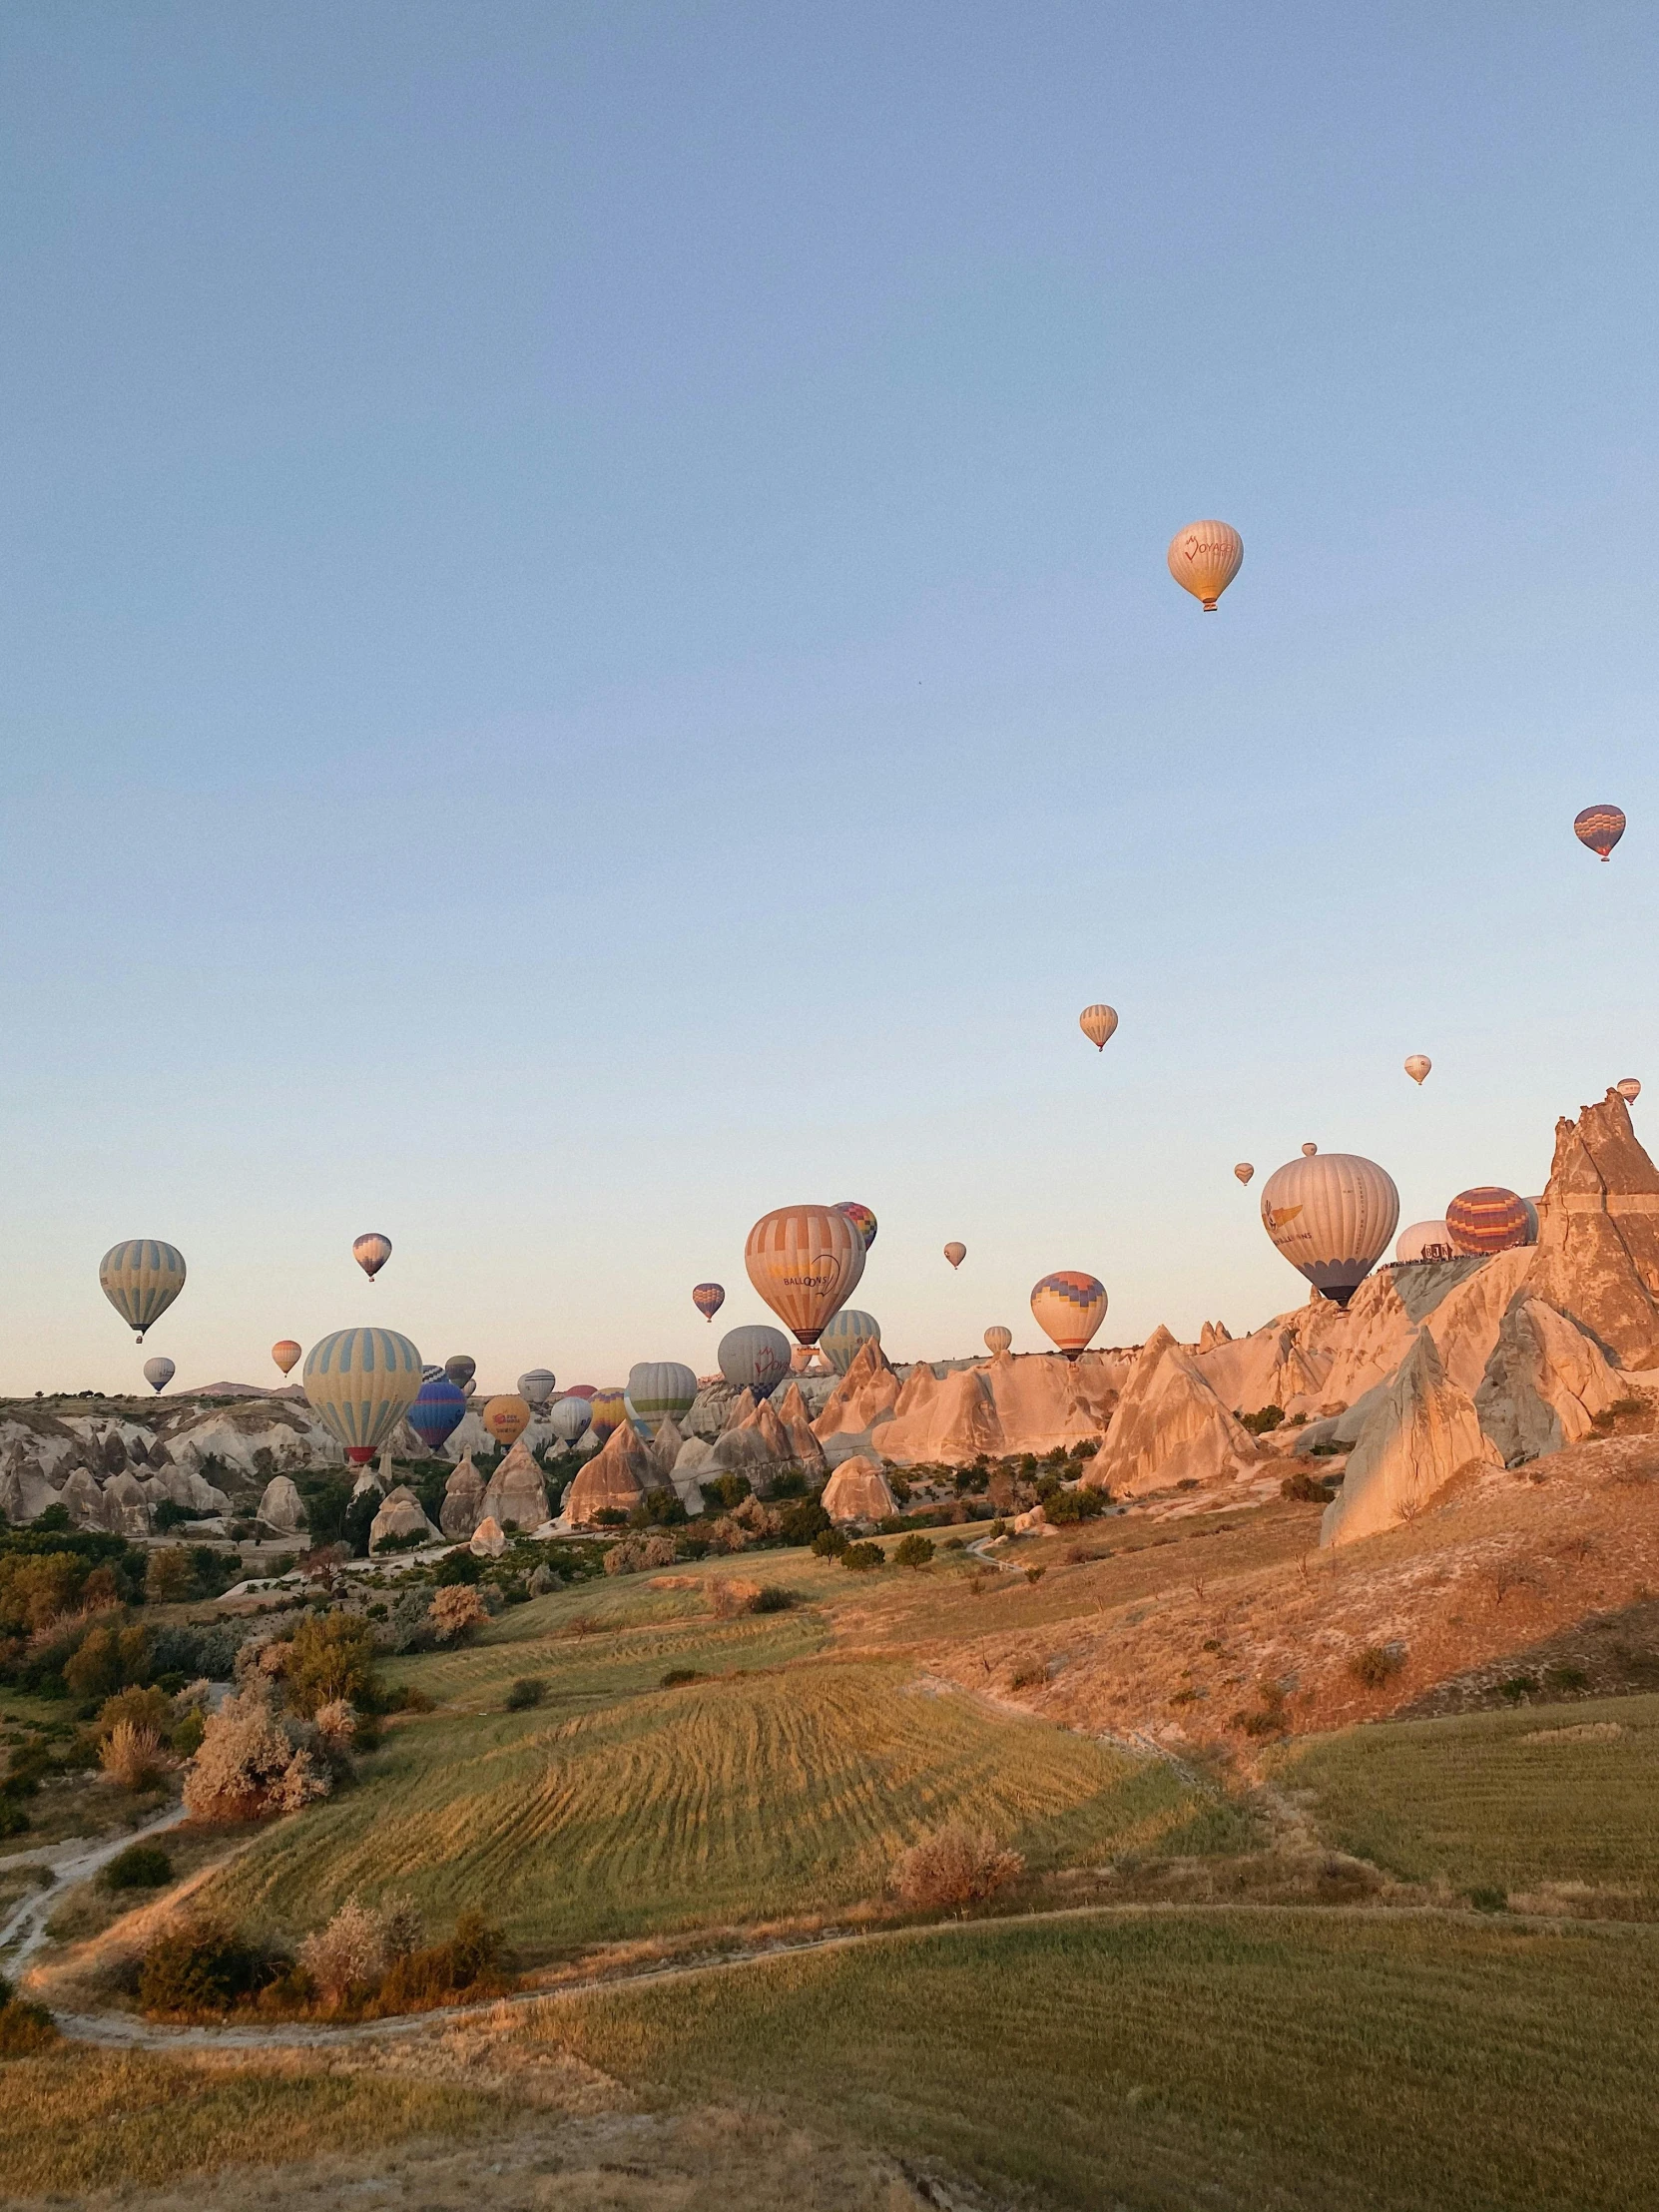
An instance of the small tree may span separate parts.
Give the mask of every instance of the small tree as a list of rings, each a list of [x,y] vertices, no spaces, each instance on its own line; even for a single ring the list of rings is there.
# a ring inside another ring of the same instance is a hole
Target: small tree
[[[886,1559],[881,1546],[871,1541],[861,1541],[849,1544],[839,1555],[842,1566],[854,1572],[871,1571],[884,1565]]]
[[[373,1633],[365,1621],[341,1610],[310,1616],[296,1627],[283,1673],[289,1698],[297,1712],[311,1716],[322,1706],[342,1700],[358,1706],[366,1702],[372,1683],[374,1652]]]
[[[442,1642],[463,1640],[488,1621],[489,1615],[482,1597],[475,1588],[461,1583],[436,1589],[429,1610],[435,1636]]]
[[[209,1821],[253,1819],[269,1813],[295,1810],[330,1791],[331,1781],[277,1717],[265,1684],[254,1682],[239,1694],[230,1696],[206,1724],[203,1741],[187,1771],[183,1795],[186,1809],[194,1819]]]
[[[185,1602],[195,1594],[196,1586],[195,1566],[190,1550],[181,1544],[152,1551],[146,1568],[145,1595],[150,1602],[161,1604]]]
[[[961,1919],[974,1904],[985,1902],[1024,1872],[1024,1859],[1019,1853],[1000,1848],[990,1830],[974,1831],[954,1820],[921,1839],[898,1858],[893,1871],[893,1886],[904,1903],[918,1910],[946,1910]]]
[[[901,1537],[892,1554],[894,1564],[917,1571],[928,1565],[934,1556],[935,1546],[932,1540],[918,1532],[913,1531]]]
[[[340,2004],[353,1990],[364,1991],[381,1976],[388,1959],[382,1916],[365,1907],[352,1894],[325,1926],[299,1944],[298,1963],[311,1978],[328,2004]]]

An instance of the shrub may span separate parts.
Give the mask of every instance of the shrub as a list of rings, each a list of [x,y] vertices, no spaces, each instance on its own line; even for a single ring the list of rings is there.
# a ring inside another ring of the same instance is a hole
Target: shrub
[[[676,1492],[671,1488],[653,1488],[645,1494],[638,1505],[627,1516],[629,1525],[637,1530],[683,1525],[688,1519],[686,1508]]]
[[[1025,1579],[1028,1585],[1034,1585],[1041,1580],[1046,1571],[1045,1567],[1041,1565],[1033,1565],[1025,1568]]]
[[[101,1701],[123,1687],[144,1682],[150,1671],[151,1637],[144,1627],[123,1628],[110,1625],[91,1627],[62,1669],[66,1689],[77,1698]]]
[[[309,1936],[299,1945],[297,1962],[327,2004],[338,2005],[354,1993],[361,1995],[378,1983],[389,1961],[387,1921],[385,1915],[365,1907],[352,1894],[323,1928]]]
[[[944,1910],[963,1918],[973,1905],[985,1902],[1025,1871],[1021,1854],[1000,1848],[990,1830],[974,1832],[961,1822],[951,1822],[919,1840],[894,1863],[892,1885],[905,1904],[920,1910]]]
[[[1276,1429],[1283,1423],[1285,1416],[1283,1408],[1276,1404],[1270,1404],[1250,1413],[1243,1413],[1238,1416],[1243,1427],[1253,1434],[1259,1435]]]
[[[547,1683],[543,1677],[516,1679],[510,1686],[505,1699],[505,1710],[518,1711],[534,1708],[542,1704],[547,1693]]]
[[[281,1971],[281,1962],[220,1923],[204,1922],[164,1933],[146,1949],[140,1966],[137,1991],[141,2008],[148,2013],[184,2017],[223,2013],[265,1988]]]
[[[1329,1502],[1332,1493],[1320,1480],[1305,1471],[1299,1470],[1285,1476],[1280,1483],[1280,1494],[1284,1499],[1324,1504]]]
[[[298,1713],[311,1716],[321,1706],[342,1700],[357,1706],[369,1703],[373,1687],[374,1636],[367,1623],[344,1611],[333,1611],[305,1618],[294,1630],[284,1675],[288,1699]]]
[[[1038,1662],[1027,1662],[1020,1665],[1010,1676],[1010,1687],[1015,1690],[1045,1685],[1048,1679],[1046,1664]]]
[[[748,1477],[729,1473],[717,1476],[707,1481],[699,1481],[706,1499],[713,1496],[729,1512],[751,1494],[752,1485]]]
[[[780,1536],[785,1544],[794,1546],[812,1544],[816,1547],[819,1538],[830,1531],[831,1525],[829,1515],[818,1498],[807,1498],[788,1505],[781,1515]]]
[[[915,1532],[903,1536],[896,1545],[892,1555],[894,1564],[916,1572],[929,1564],[934,1556],[935,1546],[930,1538]]]
[[[839,1555],[840,1564],[851,1571],[858,1572],[872,1571],[885,1564],[885,1556],[879,1544],[868,1541],[850,1542]]]
[[[1628,1416],[1641,1414],[1647,1409],[1642,1398],[1634,1396],[1622,1396],[1612,1401],[1606,1410],[1611,1414]]]
[[[149,1788],[158,1780],[163,1761],[163,1739],[155,1730],[124,1719],[115,1725],[100,1749],[99,1758],[105,1777],[116,1786],[135,1792]]]
[[[1478,1886],[1468,1891],[1469,1902],[1476,1911],[1491,1913],[1507,1911],[1507,1895],[1504,1889],[1493,1886]]]
[[[1348,1671],[1355,1680],[1369,1688],[1381,1688],[1404,1666],[1404,1652],[1400,1647],[1391,1645],[1370,1645],[1351,1655],[1348,1662]]]
[[[1565,1664],[1546,1668],[1543,1679],[1546,1688],[1552,1691],[1571,1693],[1581,1692],[1589,1687],[1589,1677],[1584,1670],[1576,1666]]]
[[[444,1586],[435,1592],[429,1608],[435,1634],[441,1643],[467,1639],[489,1619],[488,1609],[477,1589],[463,1584]]]
[[[146,1569],[145,1596],[152,1603],[174,1603],[186,1601],[195,1594],[197,1583],[196,1570],[192,1552],[181,1544],[152,1551]]]
[[[372,2009],[379,2014],[416,2010],[443,2004],[463,1993],[478,1996],[507,1994],[514,1982],[511,1961],[501,1931],[487,1924],[479,1912],[461,1914],[450,1942],[408,1952],[392,1960]]]
[[[341,1520],[340,1537],[354,1557],[368,1557],[370,1531],[381,1501],[379,1492],[370,1486],[362,1494],[350,1497]]]
[[[694,1668],[686,1667],[676,1667],[668,1670],[661,1676],[659,1686],[666,1689],[683,1686],[705,1680],[706,1676]]]
[[[1539,1685],[1537,1678],[1528,1672],[1507,1679],[1498,1685],[1500,1693],[1508,1702],[1517,1704],[1538,1693]]]
[[[184,1803],[192,1818],[207,1821],[244,1820],[275,1812],[293,1811],[330,1791],[331,1781],[275,1713],[268,1688],[257,1682],[227,1700],[207,1722],[202,1745],[188,1766],[184,1787]]]
[[[359,1734],[358,1716],[353,1706],[345,1699],[335,1699],[319,1707],[312,1719],[324,1751],[336,1762],[345,1762]]]
[[[169,1853],[160,1846],[138,1843],[130,1846],[109,1862],[102,1871],[100,1880],[103,1887],[114,1892],[165,1887],[173,1881],[173,1864]]]
[[[1105,1511],[1106,1499],[1100,1490],[1080,1485],[1073,1488],[1056,1487],[1043,1501],[1045,1518],[1056,1526],[1078,1523],[1097,1517]]]
[[[842,1530],[832,1525],[829,1525],[813,1538],[811,1547],[816,1556],[827,1558],[838,1558],[848,1547],[849,1539]]]
[[[56,2043],[61,2035],[46,2006],[16,1997],[10,1981],[0,1975],[0,2059],[31,2055]]]
[[[465,1545],[458,1545],[447,1553],[439,1563],[434,1576],[434,1585],[440,1588],[456,1585],[477,1585],[483,1573],[482,1561]]]
[[[159,1739],[166,1737],[176,1720],[174,1702],[160,1687],[128,1688],[105,1700],[94,1724],[94,1735],[100,1746],[106,1743],[119,1725],[126,1723],[154,1732]]]
[[[711,1610],[716,1618],[729,1618],[755,1611],[762,1592],[761,1584],[738,1578],[711,1577],[706,1586]]]
[[[786,1587],[775,1585],[764,1585],[757,1592],[749,1609],[756,1614],[767,1614],[792,1609],[795,1603],[794,1593]]]

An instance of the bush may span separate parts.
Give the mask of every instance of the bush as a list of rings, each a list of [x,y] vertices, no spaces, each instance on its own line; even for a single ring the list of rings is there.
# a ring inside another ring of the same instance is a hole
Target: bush
[[[1479,1886],[1468,1891],[1469,1902],[1476,1911],[1487,1913],[1503,1912],[1507,1910],[1507,1895],[1505,1889],[1489,1886]]]
[[[1323,1504],[1330,1502],[1332,1493],[1320,1480],[1304,1471],[1299,1470],[1285,1476],[1280,1483],[1280,1494],[1284,1499]]]
[[[465,1545],[460,1545],[447,1553],[439,1563],[434,1576],[434,1585],[439,1588],[460,1585],[475,1585],[480,1581],[483,1571],[482,1561]]]
[[[898,1858],[893,1870],[893,1886],[904,1903],[918,1910],[944,1910],[963,1918],[973,1905],[985,1902],[1025,1871],[1022,1855],[999,1847],[991,1831],[972,1832],[964,1823],[953,1821],[923,1838]]]
[[[367,1622],[340,1610],[309,1616],[295,1628],[284,1676],[287,1695],[296,1712],[309,1716],[323,1705],[342,1700],[357,1706],[372,1702],[374,1641]]]
[[[146,1950],[140,1966],[137,1993],[142,2010],[152,2014],[189,2017],[223,2013],[260,1992],[281,1972],[282,1962],[219,1923],[205,1922],[164,1933]]]
[[[748,1477],[727,1473],[699,1483],[706,1499],[712,1497],[729,1512],[751,1494],[752,1486]]]
[[[885,1562],[885,1554],[878,1544],[868,1541],[847,1543],[839,1555],[840,1564],[851,1571],[858,1572],[870,1571],[882,1567]]]
[[[894,1564],[915,1571],[927,1566],[933,1558],[935,1547],[931,1539],[918,1533],[913,1532],[903,1536],[896,1545],[892,1555]]]
[[[1353,1654],[1348,1661],[1348,1671],[1353,1678],[1367,1688],[1381,1688],[1404,1666],[1404,1651],[1396,1645],[1371,1645]]]
[[[173,1863],[168,1852],[159,1846],[140,1843],[130,1846],[107,1864],[100,1875],[101,1886],[113,1892],[164,1887],[173,1881]]]
[[[192,1552],[181,1544],[151,1551],[146,1571],[145,1592],[148,1601],[158,1604],[184,1602],[195,1594],[197,1583],[196,1570]]]
[[[368,1556],[371,1527],[381,1501],[379,1492],[371,1487],[361,1494],[350,1498],[341,1520],[340,1536],[354,1557],[364,1558]]]
[[[487,1621],[490,1615],[483,1599],[477,1590],[463,1583],[439,1588],[432,1598],[429,1610],[435,1634],[440,1642],[465,1641]]]
[[[174,1701],[160,1687],[151,1687],[125,1689],[104,1702],[94,1724],[94,1737],[101,1747],[106,1743],[119,1725],[126,1723],[151,1731],[160,1739],[167,1737],[175,1721]]]
[[[755,1595],[749,1610],[757,1614],[768,1614],[792,1609],[795,1603],[794,1593],[787,1588],[775,1585],[764,1585]]]
[[[60,2034],[46,2006],[16,1997],[10,1981],[0,1975],[0,2059],[31,2055],[58,2042]]]
[[[848,1547],[849,1539],[842,1530],[832,1525],[828,1525],[813,1538],[811,1547],[815,1555],[824,1558],[838,1558]]]
[[[102,1701],[120,1688],[145,1682],[150,1674],[151,1637],[144,1627],[123,1628],[111,1625],[91,1627],[62,1668],[66,1689],[77,1698]]]
[[[1543,1676],[1545,1688],[1553,1692],[1570,1693],[1582,1692],[1589,1687],[1589,1677],[1584,1670],[1576,1666],[1564,1664],[1546,1668]]]
[[[418,1916],[410,1900],[396,1900],[377,1910],[364,1907],[353,1894],[324,1927],[300,1943],[297,1964],[329,2006],[370,1995],[390,1964],[414,1950],[421,1936]]]
[[[480,1913],[472,1912],[461,1915],[450,1942],[412,1951],[392,1961],[372,2008],[378,2014],[425,2009],[446,2003],[464,1993],[475,1997],[506,1994],[514,1984],[511,1962],[501,1931],[487,1924]]]
[[[518,1711],[534,1708],[542,1704],[547,1693],[547,1684],[544,1678],[519,1678],[510,1685],[505,1701],[505,1710]]]
[[[1277,1429],[1285,1419],[1284,1409],[1276,1404],[1270,1404],[1250,1413],[1239,1414],[1240,1423],[1251,1433],[1258,1435]]]
[[[1082,1522],[1099,1516],[1104,1512],[1107,1500],[1100,1490],[1080,1485],[1073,1488],[1057,1487],[1042,1501],[1046,1520],[1057,1526]]]
[[[661,1676],[659,1686],[666,1689],[688,1685],[708,1678],[697,1669],[686,1667],[677,1667],[668,1670]]]
[[[637,1530],[684,1525],[689,1517],[683,1503],[672,1488],[654,1488],[645,1494],[638,1505],[627,1516],[629,1526]]]
[[[830,1531],[831,1523],[829,1515],[818,1498],[809,1498],[787,1505],[781,1516],[780,1537],[786,1545],[816,1545],[819,1538]]]
[[[330,1792],[332,1778],[317,1769],[310,1753],[274,1711],[269,1688],[257,1681],[229,1699],[207,1720],[203,1741],[187,1771],[183,1792],[186,1809],[194,1819],[209,1821],[246,1820],[276,1812],[292,1811]]]
[[[101,1747],[99,1758],[106,1779],[117,1786],[135,1792],[151,1788],[159,1778],[163,1762],[163,1738],[153,1729],[124,1720],[117,1723]]]

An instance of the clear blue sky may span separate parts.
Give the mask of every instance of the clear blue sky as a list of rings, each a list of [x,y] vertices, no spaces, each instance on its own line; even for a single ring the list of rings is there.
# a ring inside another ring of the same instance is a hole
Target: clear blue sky
[[[270,1379],[269,1342],[378,1317],[499,1383],[530,1364],[605,1382],[645,1356],[708,1364],[725,1323],[763,1317],[740,1257],[750,1221],[795,1198],[867,1200],[882,1225],[860,1293],[897,1358],[968,1352],[991,1320],[1038,1347],[1025,1296],[1046,1269],[1088,1267],[1113,1297],[1104,1338],[1254,1324],[1303,1295],[1229,1171],[1242,1156],[1266,1173],[1308,1138],[1387,1164],[1412,1220],[1472,1181],[1542,1188],[1554,1120],[1629,1071],[1654,1083],[1656,243],[1659,16],[1644,6],[834,5],[18,5],[0,20],[0,686],[7,754],[0,852],[0,1205],[6,1240],[0,1389],[128,1384],[141,1359],[95,1286],[104,1247],[142,1233],[181,1245],[192,1280],[151,1341],[191,1379]],[[1171,532],[1212,513],[1243,531],[1244,571],[1210,619],[1165,574]],[[1632,819],[1610,867],[1572,841],[1572,814],[1609,798]],[[348,1260],[367,1227],[397,1248],[372,1291]],[[1074,1026],[1096,997],[1123,1016],[1103,1058]],[[712,1331],[687,1294],[712,1275],[732,1294]],[[1420,1094],[1398,1069],[1411,1049],[1436,1061]]]

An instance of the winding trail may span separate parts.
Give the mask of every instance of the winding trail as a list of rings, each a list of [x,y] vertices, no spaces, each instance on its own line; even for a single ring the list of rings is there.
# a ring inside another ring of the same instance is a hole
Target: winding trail
[[[80,1838],[16,1855],[0,1864],[3,1869],[38,1867],[51,1871],[53,1882],[23,1899],[0,1929],[0,1965],[12,1972],[29,1958],[44,1940],[48,1918],[70,1888],[96,1874],[131,1845],[180,1826],[187,1816],[181,1803],[143,1826],[91,1844]]]

